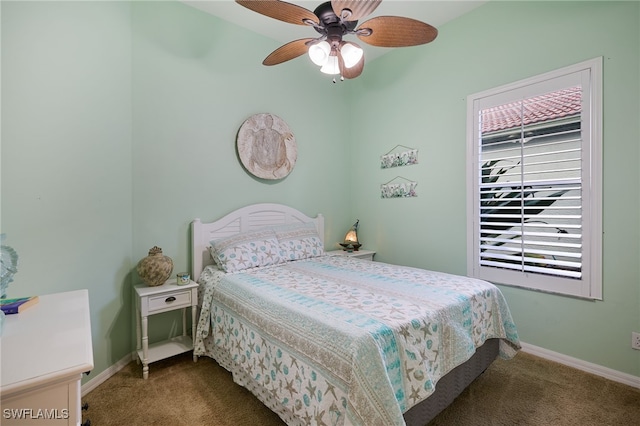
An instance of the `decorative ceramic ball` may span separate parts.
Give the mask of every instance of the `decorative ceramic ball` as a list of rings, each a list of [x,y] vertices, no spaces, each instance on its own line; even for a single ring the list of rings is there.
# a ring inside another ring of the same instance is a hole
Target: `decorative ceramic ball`
[[[137,272],[143,282],[149,286],[158,286],[163,284],[170,278],[173,268],[173,262],[171,258],[163,255],[162,249],[156,246],[155,246],[149,250],[148,256],[140,260],[137,266]]]

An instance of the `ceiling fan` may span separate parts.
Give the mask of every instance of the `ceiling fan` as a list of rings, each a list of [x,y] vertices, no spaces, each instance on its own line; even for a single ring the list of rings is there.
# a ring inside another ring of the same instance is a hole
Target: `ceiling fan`
[[[382,0],[332,0],[321,4],[312,12],[304,7],[278,0],[235,0],[238,4],[263,15],[292,24],[312,26],[320,35],[314,38],[305,38],[292,41],[278,48],[264,59],[263,64],[268,66],[280,64],[307,53],[315,64],[321,67],[321,71],[328,74],[340,75],[344,78],[350,79],[360,76],[364,67],[364,51],[355,43],[343,40],[343,36],[354,35],[369,45],[383,47],[403,47],[425,44],[434,40],[439,32],[433,26],[411,18],[392,16],[380,16],[369,19],[358,26],[358,20],[370,14],[378,7]]]

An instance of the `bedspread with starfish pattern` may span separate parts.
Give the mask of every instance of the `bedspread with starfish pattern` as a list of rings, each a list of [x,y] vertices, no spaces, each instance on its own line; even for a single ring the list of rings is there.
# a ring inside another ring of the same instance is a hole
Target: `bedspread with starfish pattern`
[[[517,331],[502,293],[496,286],[484,281],[461,276],[340,256],[323,256],[229,274],[207,266],[199,280],[201,311],[195,343],[195,354],[211,356],[232,373],[235,381],[250,390],[289,425],[405,425],[402,413],[430,395],[441,377],[470,358],[487,339],[500,338],[500,357],[512,358],[520,347]]]

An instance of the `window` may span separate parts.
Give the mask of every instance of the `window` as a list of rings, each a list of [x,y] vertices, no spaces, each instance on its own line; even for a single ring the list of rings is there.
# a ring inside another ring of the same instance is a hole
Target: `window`
[[[602,229],[601,174],[602,150],[601,135],[602,59],[598,58],[559,70],[477,94],[468,97],[468,271],[469,275],[497,283],[593,299],[602,299],[601,259]]]

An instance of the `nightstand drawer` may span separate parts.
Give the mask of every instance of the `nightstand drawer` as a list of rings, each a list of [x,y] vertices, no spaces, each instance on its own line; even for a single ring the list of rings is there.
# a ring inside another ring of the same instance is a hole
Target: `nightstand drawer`
[[[363,259],[373,261],[376,252],[371,250],[361,250],[348,252],[343,250],[335,250],[331,251],[328,251],[327,254],[334,255],[344,256]]]
[[[192,305],[191,296],[191,291],[189,290],[171,293],[166,293],[162,295],[154,296],[148,298],[148,313],[151,314],[157,311],[168,309],[175,309],[183,307],[188,307]]]

